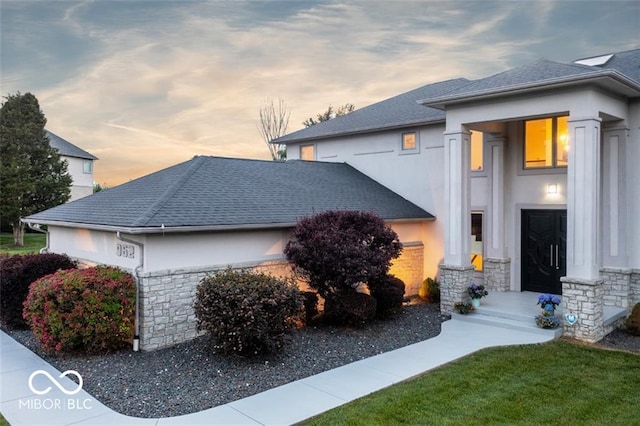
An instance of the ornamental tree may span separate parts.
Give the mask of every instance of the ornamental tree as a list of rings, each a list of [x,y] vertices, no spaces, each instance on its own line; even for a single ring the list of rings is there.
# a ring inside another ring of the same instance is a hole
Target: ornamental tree
[[[301,277],[325,299],[338,295],[354,291],[358,285],[386,275],[391,265],[391,261],[400,255],[402,247],[395,232],[384,223],[383,219],[374,214],[351,211],[330,211],[301,219],[293,230],[292,239],[287,244],[284,252],[287,258],[294,266],[297,273]]]
[[[8,95],[0,110],[0,221],[10,224],[13,228],[14,244],[23,246],[24,225],[19,219],[63,203],[69,199],[72,179],[67,172],[67,163],[61,160],[57,150],[51,147],[45,131],[46,119],[35,96],[29,93],[22,95],[18,93],[14,95]]]

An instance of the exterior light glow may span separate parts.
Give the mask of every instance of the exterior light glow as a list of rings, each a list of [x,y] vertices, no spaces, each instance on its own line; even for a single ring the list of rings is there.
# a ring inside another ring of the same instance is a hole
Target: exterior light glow
[[[553,195],[558,194],[559,188],[558,184],[548,184],[547,187],[547,194],[549,195]]]

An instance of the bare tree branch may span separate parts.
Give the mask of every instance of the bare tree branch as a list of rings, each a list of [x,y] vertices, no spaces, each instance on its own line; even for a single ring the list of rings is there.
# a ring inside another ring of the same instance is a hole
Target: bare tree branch
[[[282,99],[278,98],[277,104],[275,104],[273,99],[267,100],[259,112],[260,122],[258,130],[268,147],[273,160],[280,160],[286,158],[285,144],[273,144],[272,141],[286,134],[290,115],[290,111],[287,110],[285,103]]]

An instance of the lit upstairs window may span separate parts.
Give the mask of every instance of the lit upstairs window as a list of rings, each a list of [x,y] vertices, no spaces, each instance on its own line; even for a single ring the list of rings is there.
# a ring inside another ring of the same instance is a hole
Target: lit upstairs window
[[[315,154],[314,145],[301,145],[300,148],[300,159],[303,160],[310,161],[314,161],[315,159]]]
[[[471,131],[471,171],[483,171],[483,133],[478,131]]]
[[[524,169],[530,169],[564,167],[568,166],[569,137],[567,116],[556,117],[532,120],[525,121],[524,150]]]

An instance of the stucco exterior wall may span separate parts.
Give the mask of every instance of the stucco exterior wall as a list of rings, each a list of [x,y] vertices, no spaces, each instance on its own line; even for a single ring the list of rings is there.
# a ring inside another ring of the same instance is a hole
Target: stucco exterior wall
[[[85,160],[80,158],[73,157],[61,156],[62,159],[67,161],[68,166],[67,169],[73,180],[71,191],[71,197],[69,201],[71,201],[93,194],[93,173],[84,173],[83,164]],[[91,159],[86,161],[92,161]]]
[[[336,162],[345,162],[385,186],[434,215],[437,219],[422,225],[419,238],[400,235],[402,242],[421,241],[424,246],[424,261],[423,265],[425,277],[436,277],[439,272],[438,267],[444,256],[444,232],[442,219],[444,214],[444,186],[443,151],[444,141],[442,135],[444,124],[413,127],[370,134],[339,137],[314,143],[317,161]],[[418,135],[418,150],[414,153],[403,153],[401,149],[402,133],[414,130]],[[299,159],[299,144],[291,144],[287,150],[288,159]]]

